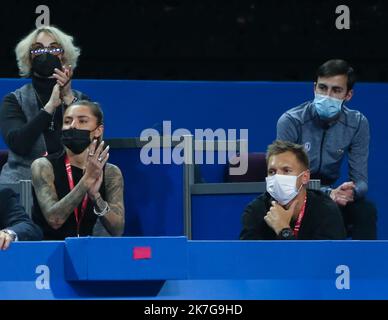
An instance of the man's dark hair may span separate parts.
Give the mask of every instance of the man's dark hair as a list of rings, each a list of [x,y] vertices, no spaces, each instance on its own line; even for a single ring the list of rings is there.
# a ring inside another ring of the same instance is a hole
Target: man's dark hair
[[[272,144],[268,146],[266,156],[267,166],[268,164],[269,158],[274,155],[283,154],[281,153],[289,152],[287,151],[292,152],[300,163],[305,169],[309,169],[309,161],[308,156],[304,148],[304,146],[287,141],[277,140],[272,143]]]
[[[334,59],[327,61],[319,67],[316,73],[316,82],[318,79],[318,77],[330,77],[340,75],[346,75],[347,77],[347,91],[351,90],[353,87],[355,83],[356,79],[355,75],[354,70],[346,61],[339,59]]]

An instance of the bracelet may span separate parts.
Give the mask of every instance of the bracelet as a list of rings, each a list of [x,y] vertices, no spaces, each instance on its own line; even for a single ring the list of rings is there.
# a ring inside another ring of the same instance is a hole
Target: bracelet
[[[75,95],[73,99],[70,103],[70,104],[67,105],[64,100],[63,98],[62,100],[62,105],[66,107],[67,107],[73,104],[79,100]]]
[[[71,105],[79,100],[75,95],[71,103],[69,104]]]
[[[96,207],[94,206],[93,210],[96,215],[101,217],[102,216],[103,216],[110,211],[110,208],[108,202],[105,201],[106,206],[105,207],[101,212],[96,211]]]
[[[18,238],[16,233],[12,230],[8,229],[2,229],[4,230],[0,230],[2,232],[10,236],[12,241],[15,242],[13,241],[17,241]]]

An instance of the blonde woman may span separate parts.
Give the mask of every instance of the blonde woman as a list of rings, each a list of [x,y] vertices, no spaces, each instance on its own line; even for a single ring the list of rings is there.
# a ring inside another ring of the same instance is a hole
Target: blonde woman
[[[71,79],[81,50],[75,46],[72,37],[53,26],[43,26],[34,30],[18,43],[15,50],[19,72],[22,77],[31,77],[31,82],[5,96],[0,109],[0,127],[3,138],[9,149],[8,162],[4,165],[0,177],[0,183],[15,183],[20,180],[31,179],[31,163],[36,159],[42,156],[63,152],[63,147],[60,140],[63,114],[67,106],[79,99],[88,99],[81,93],[71,89]]]

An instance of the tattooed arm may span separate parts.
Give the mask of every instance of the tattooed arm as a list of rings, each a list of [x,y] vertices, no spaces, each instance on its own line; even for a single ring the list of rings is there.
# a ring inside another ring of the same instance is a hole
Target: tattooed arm
[[[65,222],[82,200],[90,186],[95,181],[91,178],[84,175],[71,192],[59,201],[54,184],[55,177],[51,163],[45,158],[39,158],[33,162],[31,166],[32,172],[32,181],[39,204],[39,205],[44,216],[49,225],[54,229],[60,228]]]
[[[99,193],[95,196],[95,209],[100,213],[106,206],[105,200],[108,202],[110,209],[105,215],[101,217],[101,222],[111,235],[116,236],[121,236],[124,230],[125,217],[124,214],[123,191],[123,179],[122,174],[120,170],[117,166],[107,163],[105,169],[104,179],[105,187],[105,195],[106,199],[103,199]]]

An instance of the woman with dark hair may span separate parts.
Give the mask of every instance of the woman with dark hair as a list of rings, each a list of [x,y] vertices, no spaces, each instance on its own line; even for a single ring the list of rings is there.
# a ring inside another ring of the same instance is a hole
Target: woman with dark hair
[[[62,141],[66,150],[60,155],[49,155],[36,160],[31,164],[34,202],[32,218],[42,229],[46,240],[62,240],[68,237],[93,235],[93,229],[99,219],[108,232],[114,236],[122,235],[124,227],[123,178],[119,168],[107,162],[109,155],[109,146],[105,147],[102,138],[104,128],[103,123],[103,114],[98,104],[88,101],[78,101],[67,108],[64,115],[62,133]]]

